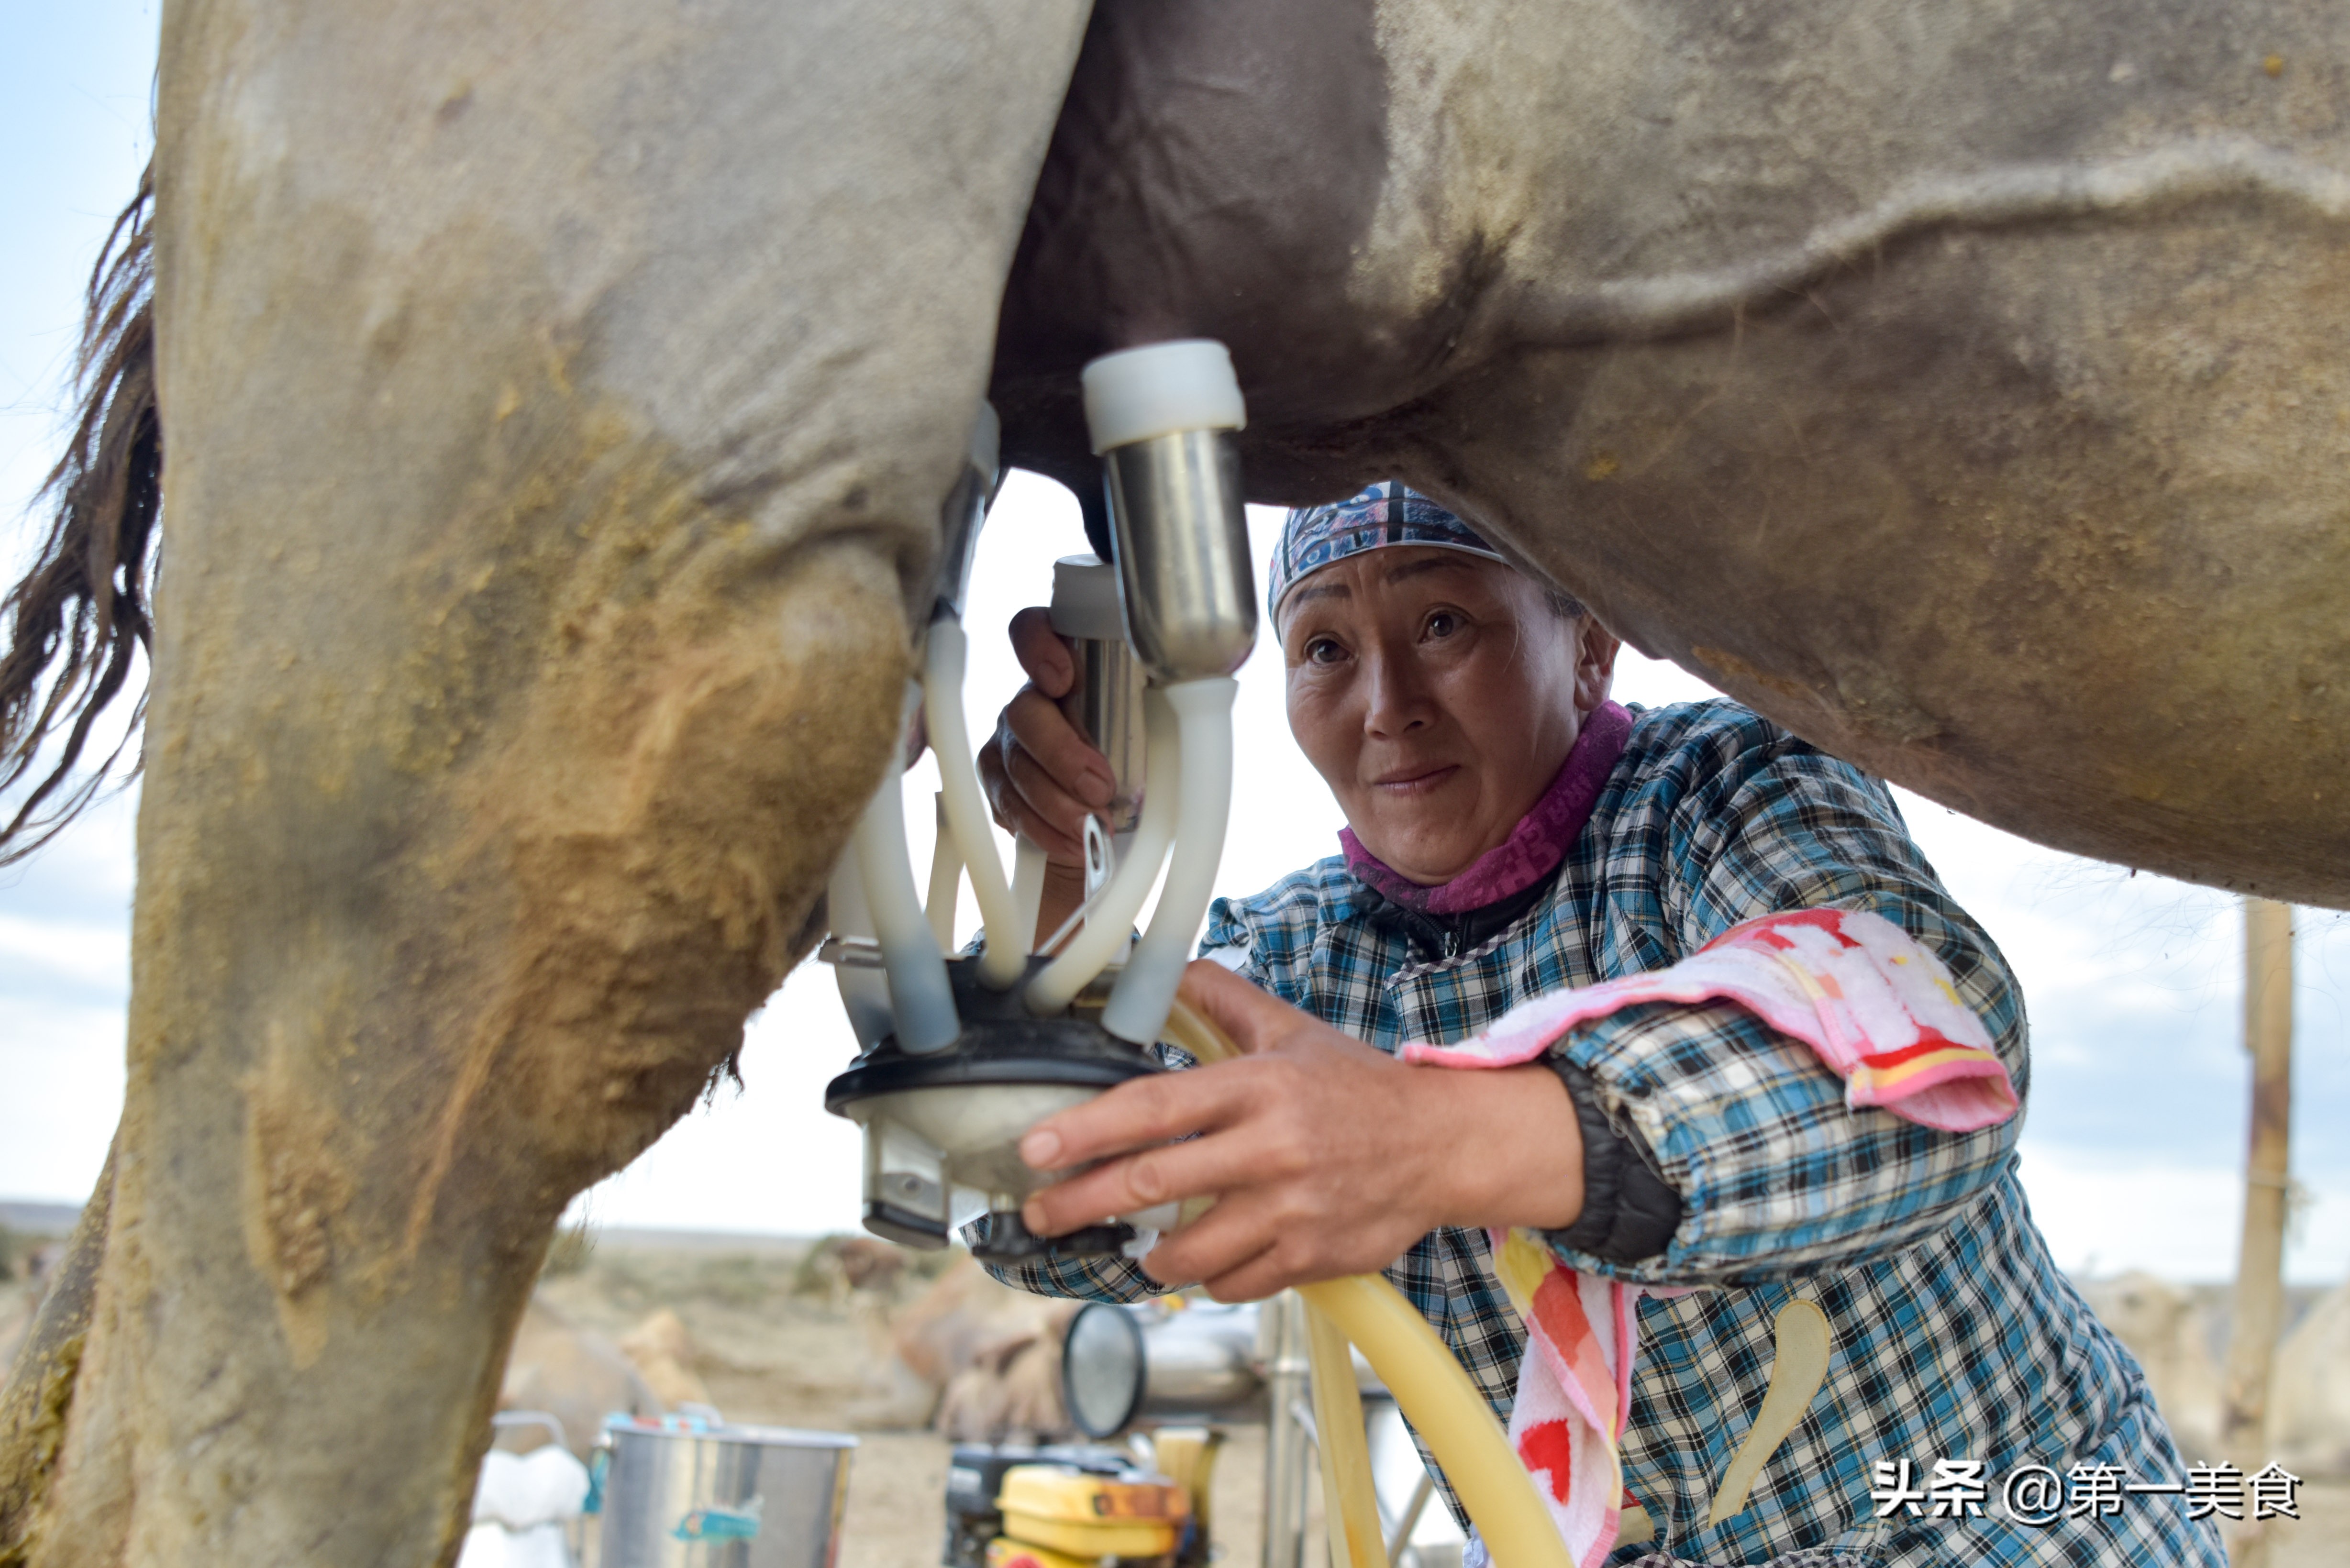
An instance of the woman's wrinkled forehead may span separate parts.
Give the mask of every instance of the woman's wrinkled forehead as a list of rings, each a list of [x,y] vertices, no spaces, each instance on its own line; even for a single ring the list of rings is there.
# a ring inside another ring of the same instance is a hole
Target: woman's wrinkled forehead
[[[1337,607],[1382,602],[1398,586],[1433,578],[1416,591],[1407,590],[1407,602],[1415,606],[1429,594],[1482,607],[1492,593],[1509,594],[1507,584],[1522,580],[1514,569],[1493,556],[1445,545],[1412,545],[1345,558],[1300,579],[1280,603],[1280,618],[1274,622],[1276,639],[1285,639],[1289,629],[1315,620],[1306,613],[1318,603]]]
[[[1408,545],[1459,550],[1499,562],[1504,558],[1454,514],[1392,480],[1373,485],[1347,501],[1292,510],[1287,516],[1268,572],[1267,617],[1277,623],[1282,602],[1303,579],[1337,562],[1375,549]]]

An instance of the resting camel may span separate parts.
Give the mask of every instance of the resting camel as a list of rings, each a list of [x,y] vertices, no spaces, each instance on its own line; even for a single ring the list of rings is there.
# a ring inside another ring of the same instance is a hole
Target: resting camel
[[[642,1150],[726,1065],[744,1022],[818,936],[825,875],[892,754],[910,639],[931,597],[938,514],[983,394],[1003,411],[1007,458],[1093,493],[1075,381],[1089,355],[1183,334],[1229,343],[1251,408],[1243,461],[1255,500],[1318,501],[1392,474],[1461,508],[1627,638],[1889,779],[2043,843],[2292,900],[2350,904],[2350,8],[2317,0],[2111,0],[2054,7],[1648,0],[801,0],[797,2],[170,0],[152,176],[97,288],[88,416],[59,471],[57,532],[12,605],[4,729],[24,848],[74,791],[48,772],[151,651],[126,1106],[106,1178],[0,1406],[0,1556],[38,1563],[432,1563],[454,1552],[508,1342],[566,1199]]]

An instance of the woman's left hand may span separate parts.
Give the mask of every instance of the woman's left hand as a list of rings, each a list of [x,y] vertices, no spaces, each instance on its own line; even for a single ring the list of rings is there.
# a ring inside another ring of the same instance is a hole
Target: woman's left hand
[[[1104,1163],[1032,1196],[1023,1212],[1030,1230],[1047,1236],[1170,1201],[1213,1194],[1215,1206],[1195,1222],[1161,1239],[1142,1265],[1167,1285],[1201,1283],[1219,1301],[1260,1299],[1290,1285],[1384,1268],[1429,1231],[1443,1225],[1565,1227],[1581,1212],[1582,1149],[1575,1115],[1558,1077],[1545,1066],[1470,1071],[1405,1064],[1292,1007],[1211,962],[1191,964],[1182,994],[1240,1044],[1242,1059],[1134,1080],[1042,1122],[1023,1139],[1021,1154],[1033,1169]]]

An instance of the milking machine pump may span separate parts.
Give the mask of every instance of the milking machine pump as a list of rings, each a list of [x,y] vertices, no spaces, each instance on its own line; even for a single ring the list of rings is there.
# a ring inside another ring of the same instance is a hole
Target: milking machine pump
[[[1253,648],[1257,616],[1234,436],[1245,416],[1229,356],[1221,343],[1186,339],[1106,355],[1083,371],[1084,403],[1094,450],[1104,460],[1115,565],[1078,556],[1057,564],[1051,614],[1055,628],[1076,640],[1079,681],[1067,701],[1073,717],[1109,759],[1117,780],[1107,828],[1088,821],[1086,900],[1061,930],[1035,942],[1043,856],[1024,842],[1009,881],[994,849],[962,703],[966,640],[961,616],[976,539],[998,481],[994,416],[983,410],[966,471],[947,501],[941,587],[908,708],[919,701],[941,777],[941,843],[928,916],[917,895],[895,773],[873,797],[828,888],[832,937],[824,946],[863,1051],[827,1089],[827,1107],[865,1129],[864,1224],[876,1234],[915,1247],[938,1248],[975,1218],[989,1219],[974,1252],[990,1262],[1116,1252],[1140,1231],[1172,1227],[1172,1205],[1048,1241],[1030,1234],[1019,1218],[1024,1198],[1068,1172],[1031,1172],[1016,1152],[1020,1137],[1044,1117],[1162,1066],[1155,1056],[1220,861],[1231,798],[1232,674]],[[946,957],[956,884],[951,854],[967,867],[983,924],[976,955]],[[1136,940],[1133,925],[1164,865],[1167,880],[1149,927]]]

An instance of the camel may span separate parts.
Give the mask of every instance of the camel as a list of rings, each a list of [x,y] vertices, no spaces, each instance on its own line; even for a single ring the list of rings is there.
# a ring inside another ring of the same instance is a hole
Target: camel
[[[660,1403],[670,1406],[712,1405],[708,1387],[692,1366],[697,1356],[691,1334],[673,1308],[659,1307],[619,1339],[617,1346]]]
[[[500,1382],[498,1409],[546,1412],[560,1422],[564,1444],[583,1463],[590,1460],[607,1415],[617,1414],[660,1416],[669,1397],[629,1349],[576,1324],[546,1302],[533,1297],[521,1318]],[[547,1440],[544,1430],[518,1428],[504,1442],[522,1453]]]
[[[2274,1363],[2270,1432],[2281,1461],[2301,1475],[2350,1478],[2350,1282],[2329,1291],[2286,1335]]]
[[[1001,410],[1006,457],[1093,493],[1075,374],[1094,353],[1190,334],[1231,345],[1252,415],[1241,449],[1253,499],[1315,502],[1392,474],[1453,504],[1628,639],[1882,775],[2042,842],[2290,900],[2348,904],[2350,369],[2350,155],[2342,111],[2350,11],[2315,0],[2112,0],[2039,11],[1846,0],[1721,7],[1639,0],[990,0],[509,4],[172,0],[164,11],[155,164],[95,288],[88,411],[59,470],[57,526],[10,607],[0,699],[0,783],[26,803],[0,852],[26,852],[75,802],[80,748],[150,649],[126,1106],[107,1174],[0,1398],[0,1562],[446,1563],[460,1538],[506,1349],[566,1200],[644,1148],[727,1066],[744,1021],[821,934],[826,873],[898,748],[899,697],[933,597],[940,515],[983,396]]]
[[[1000,1284],[966,1256],[941,1273],[922,1295],[890,1318],[876,1346],[880,1386],[854,1417],[861,1427],[928,1426],[956,1441],[1028,1442],[1067,1437],[1074,1431],[1060,1403],[1060,1346],[1078,1303],[1033,1296]]]

